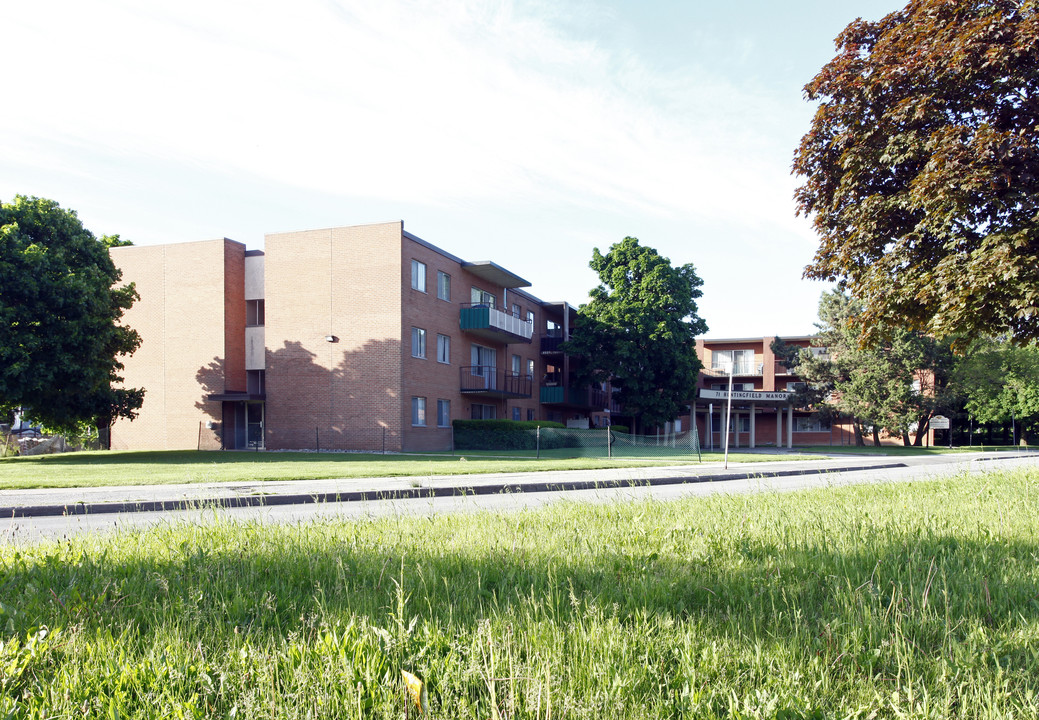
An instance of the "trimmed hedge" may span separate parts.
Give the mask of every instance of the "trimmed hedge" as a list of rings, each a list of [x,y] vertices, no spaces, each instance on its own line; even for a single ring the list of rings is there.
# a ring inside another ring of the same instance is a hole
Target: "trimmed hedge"
[[[452,424],[454,429],[454,445],[456,450],[534,450],[537,446],[537,428],[566,428],[562,423],[543,421],[479,420],[454,420]]]

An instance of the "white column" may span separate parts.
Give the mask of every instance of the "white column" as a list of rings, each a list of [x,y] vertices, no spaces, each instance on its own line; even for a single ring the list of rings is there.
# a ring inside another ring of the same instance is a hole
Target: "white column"
[[[739,443],[740,433],[740,412],[737,410],[733,412],[732,429],[734,440],[734,447],[739,449],[740,445]]]
[[[787,409],[787,426],[786,430],[787,438],[787,447],[792,448],[793,408],[790,404]]]
[[[776,405],[776,447],[781,448],[783,444],[782,427],[782,423],[783,407]]]
[[[753,449],[756,445],[756,404],[752,403],[750,411],[750,429],[749,448]]]

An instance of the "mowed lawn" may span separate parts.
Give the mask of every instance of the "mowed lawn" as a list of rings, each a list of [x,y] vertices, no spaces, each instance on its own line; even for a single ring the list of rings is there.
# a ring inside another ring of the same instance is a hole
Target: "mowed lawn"
[[[613,459],[558,456],[563,451],[554,451],[554,457],[537,459],[532,452],[472,453],[411,455],[385,454],[278,452],[225,452],[166,451],[162,452],[89,452],[37,457],[19,457],[0,459],[0,489],[8,489],[225,482],[256,482],[312,479],[417,476],[609,468],[697,463],[697,455]],[[804,458],[818,456],[743,454],[730,454],[730,462]],[[720,454],[704,454],[704,462],[721,460]]]
[[[430,717],[466,719],[733,718],[1039,718],[1039,470],[1029,469],[932,481],[658,502],[592,505],[560,503],[541,510],[276,526],[222,521],[92,536],[26,547],[0,546],[0,717],[197,718],[416,718],[400,679],[404,669],[426,680]]]

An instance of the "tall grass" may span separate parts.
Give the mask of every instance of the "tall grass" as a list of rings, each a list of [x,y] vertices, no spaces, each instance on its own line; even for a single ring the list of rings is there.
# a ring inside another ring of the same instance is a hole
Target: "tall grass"
[[[917,483],[655,503],[583,506],[565,503],[537,511],[278,526],[221,521],[0,550],[0,717],[94,717],[401,718],[408,707],[400,679],[403,668],[426,679],[434,718],[1038,718],[1039,705],[1039,471],[1028,470]]]

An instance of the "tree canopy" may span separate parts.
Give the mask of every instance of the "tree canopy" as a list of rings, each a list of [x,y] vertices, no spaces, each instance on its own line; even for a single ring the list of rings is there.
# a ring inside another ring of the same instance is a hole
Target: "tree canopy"
[[[131,354],[141,344],[137,332],[116,322],[138,297],[133,285],[116,286],[122,275],[109,257],[108,247],[125,243],[116,236],[98,238],[85,229],[75,213],[48,199],[18,196],[10,203],[0,203],[0,409],[7,411],[21,405],[33,420],[57,429],[68,429],[86,420],[105,427],[118,417],[134,418],[143,401],[142,389],[113,388],[112,384],[121,381],[119,356]]]
[[[954,380],[965,401],[965,409],[977,421],[983,423],[1018,421],[1023,431],[1034,432],[1039,426],[1039,344],[1033,342],[1023,346],[1016,346],[1001,340],[983,337],[972,341],[957,365]]]
[[[655,427],[677,417],[686,403],[693,398],[701,364],[695,353],[695,338],[708,330],[706,324],[697,314],[696,299],[702,296],[702,282],[691,263],[673,268],[671,261],[632,237],[627,237],[603,254],[595,247],[590,266],[598,275],[601,284],[590,292],[591,301],[580,307],[572,338],[566,351],[585,357],[585,364],[581,379],[591,381],[610,381],[626,414],[634,416],[643,428]]]
[[[881,329],[909,326],[940,338],[957,334],[1005,334],[1019,342],[1039,337],[1039,0],[911,0],[907,7],[876,22],[854,21],[836,38],[838,53],[804,89],[808,100],[821,102],[795,156],[793,171],[805,179],[796,196],[799,212],[811,216],[822,241],[805,277],[836,281],[864,304],[861,322],[867,339],[874,339]]]
[[[917,429],[914,443],[919,444],[932,415],[951,409],[957,401],[948,381],[955,361],[947,343],[940,342],[922,333],[904,328],[881,329],[884,342],[865,347],[861,338],[861,325],[857,321],[862,312],[861,305],[842,291],[825,292],[820,300],[817,344],[826,347],[827,353],[819,356],[773,343],[773,349],[807,384],[794,399],[799,405],[815,407],[830,418],[839,415],[851,418],[858,430],[857,439],[867,427],[872,430],[874,442],[878,444],[880,430],[902,437],[905,444],[909,444],[911,430]]]

